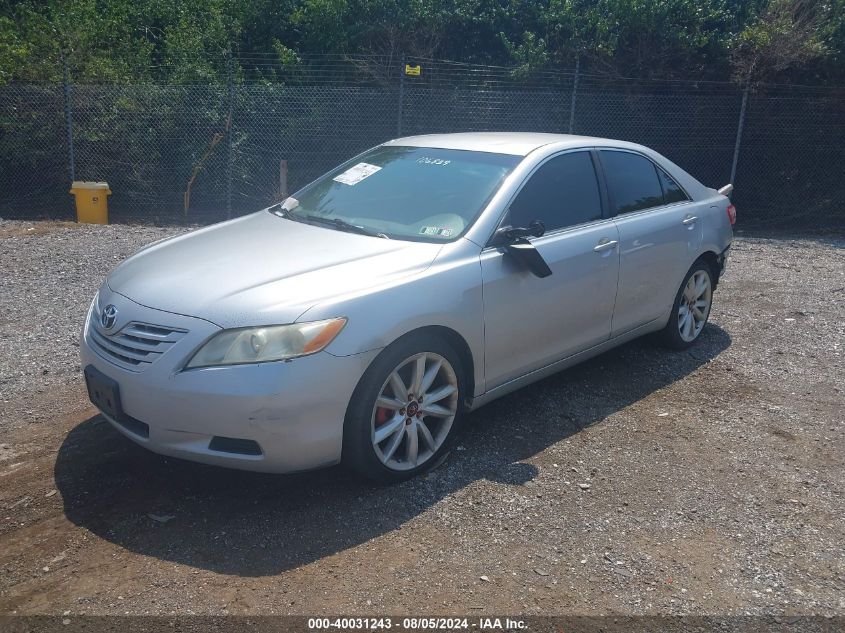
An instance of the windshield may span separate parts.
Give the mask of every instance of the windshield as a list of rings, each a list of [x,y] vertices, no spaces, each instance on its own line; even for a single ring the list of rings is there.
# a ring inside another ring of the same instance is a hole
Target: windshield
[[[348,230],[391,238],[435,242],[448,241],[461,235],[474,221],[505,178],[520,160],[517,156],[470,151],[396,146],[384,146],[373,149],[320,178],[297,193],[285,202],[286,217],[339,230]]]

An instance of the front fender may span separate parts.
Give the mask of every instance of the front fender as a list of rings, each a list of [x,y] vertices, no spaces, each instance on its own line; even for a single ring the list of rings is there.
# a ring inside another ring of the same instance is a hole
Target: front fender
[[[484,392],[484,329],[481,268],[479,259],[480,249],[469,240],[461,240],[444,248],[432,265],[418,275],[345,295],[341,295],[315,305],[300,316],[299,321],[313,321],[345,315],[348,321],[343,331],[325,350],[333,355],[346,356],[383,348],[402,336],[414,330],[429,326],[442,326],[452,329],[464,338],[473,357],[475,396]]]

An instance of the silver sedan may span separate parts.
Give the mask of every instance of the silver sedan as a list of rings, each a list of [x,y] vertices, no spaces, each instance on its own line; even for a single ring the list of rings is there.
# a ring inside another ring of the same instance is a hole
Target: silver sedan
[[[228,467],[275,472],[300,471],[342,462],[368,477],[387,482],[411,477],[437,464],[453,442],[464,414],[522,386],[639,336],[655,332],[670,348],[685,349],[701,336],[731,242],[735,210],[727,196],[732,188],[710,189],[658,153],[640,145],[598,138],[528,133],[468,133],[400,138],[364,152],[269,209],[147,246],[113,270],[94,298],[83,329],[81,357],[90,398],[116,429],[137,443],[162,454]]]

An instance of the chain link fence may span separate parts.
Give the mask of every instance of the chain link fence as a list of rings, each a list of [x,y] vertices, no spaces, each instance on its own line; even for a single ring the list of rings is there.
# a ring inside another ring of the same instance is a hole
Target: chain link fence
[[[250,212],[277,201],[357,152],[397,136],[441,132],[503,130],[573,133],[629,140],[655,148],[711,187],[733,182],[742,225],[774,227],[845,227],[845,211],[838,201],[845,196],[845,102],[842,89],[767,87],[745,92],[729,82],[676,82],[609,79],[582,71],[542,72],[416,59],[400,60],[362,58],[333,61],[330,65],[264,68],[250,60],[231,60],[226,80],[208,86],[155,83],[121,85],[15,84],[0,86],[0,218],[72,218],[74,205],[68,192],[71,180],[107,180],[113,193],[108,204],[114,221],[205,223]],[[419,68],[419,75],[406,74],[405,64]]]

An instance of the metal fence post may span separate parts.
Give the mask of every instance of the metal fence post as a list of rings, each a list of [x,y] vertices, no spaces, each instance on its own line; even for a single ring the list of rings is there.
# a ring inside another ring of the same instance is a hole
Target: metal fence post
[[[227,218],[232,218],[232,195],[233,173],[233,125],[234,93],[233,58],[230,50],[227,56],[228,103],[228,112],[226,133],[227,137],[226,195],[226,200]]]
[[[75,181],[75,159],[73,137],[73,118],[71,92],[71,86],[69,80],[69,76],[67,60],[63,52],[61,56],[63,67],[63,86],[66,127],[68,147],[68,151],[69,171],[71,182]]]
[[[575,74],[574,76],[571,97],[570,109],[569,126],[568,131],[571,135],[574,130],[575,111],[580,69],[580,55],[576,57]]]
[[[749,89],[747,84],[743,91],[742,99],[737,129],[735,145],[731,170],[730,183],[734,185],[738,161],[745,116],[748,95]]]
[[[399,69],[400,73],[399,82],[398,105],[397,116],[397,136],[402,137],[403,112],[404,104],[404,87],[405,65],[405,59],[404,55],[400,59],[400,64]]]

